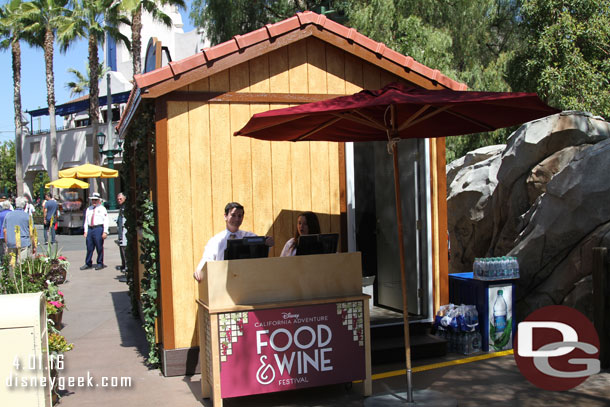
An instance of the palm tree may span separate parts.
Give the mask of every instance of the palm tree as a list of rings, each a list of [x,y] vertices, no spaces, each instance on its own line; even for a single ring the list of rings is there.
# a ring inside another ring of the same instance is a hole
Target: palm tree
[[[172,22],[170,17],[161,10],[160,6],[169,5],[173,5],[185,9],[186,7],[184,0],[123,0],[121,6],[123,10],[131,13],[131,29],[132,35],[131,39],[132,51],[132,57],[133,75],[140,74],[142,70],[141,67],[141,40],[142,18],[142,10],[149,12],[155,21],[158,21],[171,28]]]
[[[79,0],[74,2],[74,7],[72,17],[72,24],[62,32],[61,44],[69,44],[73,39],[86,37],[88,42],[89,91],[89,113],[94,137],[93,138],[94,164],[100,165],[100,158],[97,152],[99,148],[95,135],[99,132],[99,77],[100,65],[98,55],[98,47],[104,40],[105,33],[109,33],[111,37],[129,44],[129,40],[119,32],[118,27],[120,23],[129,24],[128,20],[120,14],[119,6],[121,2],[110,0]]]
[[[22,120],[22,111],[20,87],[21,87],[21,55],[20,42],[22,30],[22,23],[20,17],[20,10],[21,0],[13,0],[0,8],[0,49],[4,50],[10,47],[11,51],[14,89],[15,143],[16,169],[15,167],[17,190],[17,195],[22,196],[24,192],[24,181],[22,151],[22,129],[23,125]]]
[[[76,80],[74,81],[70,81],[65,84],[66,89],[70,90],[70,96],[72,97],[85,93],[89,87],[89,82],[88,68],[86,75],[77,70],[73,68],[69,68],[67,71],[68,73],[72,73]]]
[[[70,81],[65,84],[66,89],[70,90],[71,96],[79,95],[84,93],[89,90],[90,82],[90,70],[87,64],[85,74],[73,68],[68,68],[67,72],[73,74],[75,81]],[[109,68],[105,67],[100,62],[98,69],[99,74],[98,81],[99,82],[107,72]]]
[[[22,4],[21,9],[24,25],[23,29],[25,33],[31,37],[31,44],[43,49],[45,64],[48,108],[49,112],[50,128],[51,161],[50,170],[50,178],[55,180],[58,176],[58,156],[56,122],[55,112],[56,103],[55,99],[53,66],[55,35],[59,27],[65,23],[65,18],[70,16],[70,11],[66,7],[68,0],[34,0]]]

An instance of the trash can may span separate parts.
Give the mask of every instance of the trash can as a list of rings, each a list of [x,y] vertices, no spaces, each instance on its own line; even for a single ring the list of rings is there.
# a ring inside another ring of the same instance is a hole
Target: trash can
[[[462,304],[471,304],[476,306],[479,318],[479,325],[482,338],[482,351],[498,351],[512,349],[516,323],[513,319],[514,301],[515,293],[514,280],[497,280],[489,281],[474,279],[472,271],[465,273],[449,274],[449,296],[450,302],[457,305]]]
[[[0,309],[9,311],[0,313],[0,378],[2,382],[0,386],[0,398],[3,406],[44,406],[48,407],[52,406],[48,352],[48,346],[46,312],[46,301],[43,293],[0,295]]]

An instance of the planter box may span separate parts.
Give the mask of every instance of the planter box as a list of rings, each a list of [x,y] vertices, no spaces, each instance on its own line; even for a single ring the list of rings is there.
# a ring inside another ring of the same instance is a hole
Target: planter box
[[[48,318],[54,322],[54,325],[57,330],[61,330],[63,326],[62,323],[63,310],[55,314],[48,315]]]

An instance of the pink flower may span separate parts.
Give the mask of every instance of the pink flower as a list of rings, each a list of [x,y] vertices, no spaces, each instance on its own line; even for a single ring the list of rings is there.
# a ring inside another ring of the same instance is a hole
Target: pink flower
[[[57,301],[50,301],[48,302],[57,308],[62,308],[63,306],[63,304]]]
[[[63,297],[65,295],[60,291],[58,289],[58,294]]]
[[[60,256],[59,255],[58,260],[62,260],[63,261],[67,260],[66,257],[62,256]]]

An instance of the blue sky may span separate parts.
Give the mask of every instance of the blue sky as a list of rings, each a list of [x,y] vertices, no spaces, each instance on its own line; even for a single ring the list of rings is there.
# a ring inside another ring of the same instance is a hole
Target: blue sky
[[[22,110],[31,110],[47,106],[47,98],[44,59],[42,49],[34,49],[21,42],[22,58],[21,87]],[[67,72],[68,68],[73,68],[82,72],[86,72],[87,50],[86,40],[82,40],[75,44],[63,55],[56,47],[54,60],[55,92],[56,104],[62,104],[72,99],[70,92],[65,86],[67,82],[74,79],[72,75]],[[14,138],[14,116],[13,93],[13,82],[10,50],[0,51],[0,143]],[[190,10],[191,1],[185,1],[188,10],[181,10],[185,32],[191,31],[193,27],[188,17]],[[48,129],[48,116],[42,116],[41,123],[42,129]],[[38,119],[34,118],[34,128],[39,129]],[[62,124],[62,119],[58,117],[58,126]],[[8,0],[2,0],[1,5],[7,4]],[[143,44],[147,43],[149,39],[143,39]],[[100,54],[100,61],[104,58]],[[26,114],[27,120],[31,119]]]

